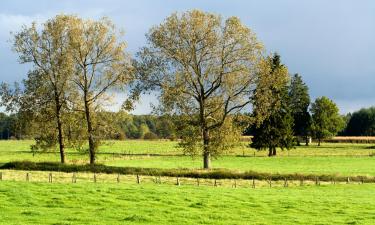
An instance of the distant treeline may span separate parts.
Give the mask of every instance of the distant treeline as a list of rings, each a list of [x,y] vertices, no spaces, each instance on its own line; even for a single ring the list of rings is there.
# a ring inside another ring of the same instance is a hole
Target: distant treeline
[[[169,116],[145,115],[137,115],[127,114],[123,112],[105,112],[112,115],[111,125],[114,131],[114,132],[107,133],[105,139],[115,139],[119,140],[130,139],[178,139],[176,130],[178,126],[177,118],[173,118]],[[339,136],[375,136],[375,107],[361,109],[353,113],[349,113],[342,117],[344,117],[346,124],[345,128],[339,132]],[[8,115],[4,113],[0,113],[0,139],[20,139],[33,138],[26,124],[21,124],[16,114]],[[253,135],[251,127],[244,131],[243,135]]]
[[[116,139],[120,140],[129,139],[176,139],[176,130],[174,120],[170,117],[166,116],[144,115],[133,115],[122,112],[105,112],[105,114],[110,114],[111,116],[110,125],[112,129],[102,138],[107,139]],[[0,112],[0,139],[22,139],[33,138],[32,129],[28,129],[32,124],[22,124],[21,120],[17,116],[17,114],[8,115]]]

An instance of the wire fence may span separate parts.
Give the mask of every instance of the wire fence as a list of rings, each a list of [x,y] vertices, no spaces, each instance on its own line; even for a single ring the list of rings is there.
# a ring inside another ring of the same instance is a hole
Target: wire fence
[[[86,173],[82,172],[76,173],[54,172],[36,171],[20,171],[7,170],[3,171],[0,171],[0,181],[36,182],[51,183],[60,183],[64,184],[71,183],[99,183],[136,184],[140,185],[145,184],[185,186],[227,187],[232,188],[255,188],[290,187],[313,186],[348,184],[364,184],[365,180],[353,181],[348,177],[345,182],[333,179],[330,181],[322,181],[317,177],[313,180],[306,180],[302,179],[296,180],[291,180],[287,178],[280,180],[272,180],[272,178],[265,180],[249,179],[251,180],[239,179],[209,179],[197,178],[175,177],[160,176],[132,175],[109,174],[99,173]]]

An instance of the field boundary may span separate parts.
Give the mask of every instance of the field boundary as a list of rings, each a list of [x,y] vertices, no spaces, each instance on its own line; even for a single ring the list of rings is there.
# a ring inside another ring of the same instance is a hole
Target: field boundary
[[[40,162],[18,161],[1,164],[0,169],[35,171],[51,171],[72,173],[77,172],[86,172],[110,174],[135,175],[155,176],[176,177],[191,178],[214,179],[220,180],[221,179],[229,179],[258,180],[273,181],[288,180],[324,182],[348,182],[375,183],[375,176],[347,176],[324,174],[300,174],[296,173],[290,174],[270,173],[251,171],[240,172],[226,169],[212,169],[208,170],[198,169],[170,169],[152,168],[130,167],[123,167],[107,166],[99,164],[95,165],[81,165],[63,164],[55,162]]]

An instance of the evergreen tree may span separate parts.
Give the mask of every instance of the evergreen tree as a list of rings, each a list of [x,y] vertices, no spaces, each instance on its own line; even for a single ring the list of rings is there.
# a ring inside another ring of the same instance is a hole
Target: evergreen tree
[[[290,108],[290,101],[288,93],[288,83],[289,77],[287,69],[280,61],[280,57],[277,53],[266,59],[267,66],[260,72],[264,73],[258,81],[254,96],[255,96],[254,101],[255,108],[254,109],[254,114],[258,113],[256,105],[267,103],[269,106],[268,111],[269,113],[266,118],[260,124],[256,125],[253,130],[254,136],[252,140],[251,147],[259,150],[266,149],[270,150],[268,156],[275,156],[277,147],[289,149],[293,147],[293,119]],[[274,80],[273,83],[266,82],[269,80]],[[268,93],[268,97],[264,97],[264,93]]]
[[[304,137],[305,141],[308,146],[308,139],[309,131],[311,123],[311,117],[308,111],[308,108],[310,104],[310,98],[307,85],[304,83],[301,76],[296,74],[292,77],[290,87],[289,86],[290,105],[291,110],[294,121],[293,131],[296,136]],[[297,142],[299,146],[298,137]]]

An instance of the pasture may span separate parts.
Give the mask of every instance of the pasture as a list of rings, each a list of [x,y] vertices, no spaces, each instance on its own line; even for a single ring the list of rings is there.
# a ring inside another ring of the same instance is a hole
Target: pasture
[[[61,184],[14,182],[3,181],[0,185],[0,224],[145,224],[272,224],[276,221],[280,224],[371,224],[375,219],[375,198],[373,194],[374,184],[359,185],[313,186],[286,188],[266,188],[252,189],[246,188],[204,187],[160,185],[113,184],[107,183],[95,184],[91,183]]]
[[[54,172],[54,183],[48,183],[48,171],[25,171],[1,170],[4,179],[0,183],[0,224],[184,224],[272,224],[276,222],[280,224],[372,224],[375,219],[375,198],[373,194],[375,184],[371,183],[332,184],[327,182],[317,187],[312,181],[301,186],[296,182],[291,181],[288,188],[283,187],[282,181],[275,182],[271,189],[265,181],[257,181],[257,188],[251,188],[250,181],[239,180],[235,189],[232,180],[221,180],[216,188],[211,181],[202,179],[202,184],[198,187],[193,179],[181,178],[181,186],[176,185],[176,178],[163,177],[161,184],[156,183],[153,177],[143,176],[141,184],[137,184],[134,176],[121,176],[120,182],[116,182],[116,174],[97,174],[97,182],[93,182],[93,173],[77,173],[78,183],[71,183],[71,173]],[[266,157],[266,151],[258,152],[246,147],[247,143],[243,143],[212,162],[213,167],[237,171],[246,171],[251,170],[259,172],[283,173],[323,174],[375,176],[374,159],[375,150],[371,144],[324,143],[320,148],[315,145],[297,147],[289,151],[278,151],[278,155],[272,158]],[[183,154],[176,141],[133,141],[112,141],[101,147],[98,156],[98,163],[123,167],[160,168],[180,168],[201,169],[201,157],[192,158]],[[33,154],[28,147],[33,141],[0,141],[0,164],[12,161],[25,160],[39,162],[59,160],[58,152],[38,152]],[[85,164],[88,160],[88,155],[68,148],[67,154],[68,164]],[[30,173],[30,182],[25,181],[25,173]]]

